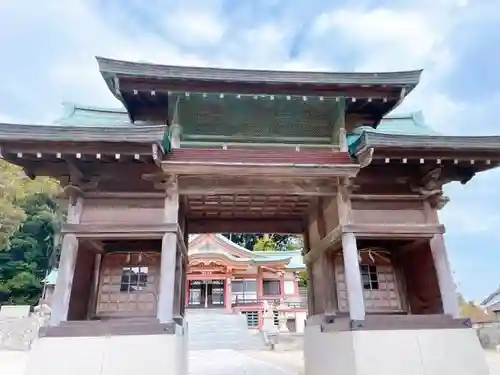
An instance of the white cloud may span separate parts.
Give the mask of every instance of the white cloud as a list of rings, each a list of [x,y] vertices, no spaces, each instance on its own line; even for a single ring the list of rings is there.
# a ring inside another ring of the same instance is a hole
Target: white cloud
[[[449,55],[445,48],[442,48],[443,26],[424,12],[413,10],[377,9],[366,11],[362,9],[341,9],[320,15],[313,26],[313,34],[320,35],[337,31],[335,38],[351,42],[354,48],[362,52],[363,56],[358,63],[355,70],[368,71],[415,69],[441,59],[447,59]]]

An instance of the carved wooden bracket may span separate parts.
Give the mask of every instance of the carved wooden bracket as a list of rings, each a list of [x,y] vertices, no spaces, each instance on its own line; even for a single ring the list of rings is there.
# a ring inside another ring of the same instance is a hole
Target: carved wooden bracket
[[[373,148],[368,148],[364,150],[359,154],[357,156],[357,160],[360,164],[361,168],[364,168],[371,164],[373,156],[374,150]]]

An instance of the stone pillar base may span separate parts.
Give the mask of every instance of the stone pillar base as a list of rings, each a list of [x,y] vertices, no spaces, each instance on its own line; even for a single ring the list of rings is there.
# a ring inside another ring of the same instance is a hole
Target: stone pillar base
[[[307,325],[305,331],[304,354],[306,375],[461,375],[490,375],[485,355],[474,330],[469,328],[396,330],[354,330],[322,332],[319,325]]]
[[[25,375],[68,375],[135,375],[153,372],[160,374],[187,375],[187,334],[181,326],[176,325],[175,332],[152,334],[117,334],[97,336],[86,336],[80,335],[70,337],[58,334],[41,337],[35,341],[29,354]]]

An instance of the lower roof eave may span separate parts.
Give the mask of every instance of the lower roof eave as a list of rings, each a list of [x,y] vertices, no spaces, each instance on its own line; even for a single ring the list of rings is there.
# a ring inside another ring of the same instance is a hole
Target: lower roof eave
[[[500,153],[500,136],[434,136],[387,134],[364,132],[356,142],[353,152],[356,156],[360,154],[368,148],[373,148],[377,150],[398,150],[405,151],[416,150],[424,152],[442,153],[451,152],[459,152],[482,153],[486,152],[495,153]]]
[[[330,164],[326,165],[312,164],[263,163],[241,162],[243,163],[219,162],[192,162],[170,161],[162,161],[162,167],[165,172],[178,175],[221,175],[230,174],[242,176],[295,176],[299,175],[303,177],[355,177],[358,173],[360,169],[360,164]]]

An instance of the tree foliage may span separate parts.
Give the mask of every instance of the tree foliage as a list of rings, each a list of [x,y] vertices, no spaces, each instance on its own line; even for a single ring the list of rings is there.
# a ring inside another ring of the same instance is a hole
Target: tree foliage
[[[59,190],[58,184],[54,181],[47,178],[38,178],[34,180],[27,178],[21,169],[0,159],[0,304],[36,304],[42,289],[42,281],[49,269],[54,266],[57,258],[57,246],[54,242],[54,234],[58,232],[61,215],[58,205],[54,199]]]
[[[235,243],[249,250],[264,251],[279,251],[296,250],[301,249],[302,239],[296,235],[289,235],[258,233],[243,234],[241,233],[223,233],[223,235]]]

